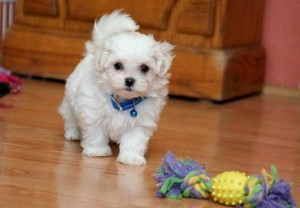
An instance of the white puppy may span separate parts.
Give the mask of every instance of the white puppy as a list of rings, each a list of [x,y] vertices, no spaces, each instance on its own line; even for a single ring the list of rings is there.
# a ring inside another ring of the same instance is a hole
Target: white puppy
[[[115,11],[95,22],[91,41],[86,42],[86,55],[77,66],[66,82],[65,96],[59,110],[64,119],[65,125],[65,139],[70,140],[81,140],[84,155],[91,156],[108,156],[112,154],[109,144],[110,139],[120,144],[119,162],[134,165],[142,165],[147,163],[144,157],[148,141],[156,128],[160,113],[165,104],[168,91],[167,85],[169,76],[168,71],[173,58],[171,53],[173,46],[166,42],[155,41],[152,36],[134,32],[140,27],[126,14]]]

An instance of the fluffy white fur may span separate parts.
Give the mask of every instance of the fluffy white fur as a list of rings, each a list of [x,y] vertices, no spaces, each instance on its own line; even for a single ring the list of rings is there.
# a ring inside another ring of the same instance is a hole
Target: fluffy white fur
[[[120,144],[120,149],[118,161],[122,163],[134,165],[143,165],[147,163],[144,157],[147,147],[147,143],[157,126],[157,122],[161,111],[166,102],[168,80],[169,76],[168,72],[172,59],[171,51],[174,47],[166,42],[161,42],[155,41],[151,35],[146,35],[136,32],[139,27],[127,14],[124,14],[119,11],[115,11],[95,22],[92,36],[92,40],[88,41],[86,45],[87,52],[84,57],[67,80],[64,99],[59,109],[60,113],[64,119],[65,125],[65,138],[68,140],[81,140],[81,145],[83,148],[83,154],[89,156],[109,156],[112,154],[109,144],[109,139]],[[129,111],[118,111],[113,108],[110,99],[111,94],[116,95],[119,100],[125,100],[140,96],[147,96],[146,100],[136,106],[138,113],[138,117],[134,118],[129,115]],[[124,79],[129,77],[135,79],[135,83],[130,89],[126,88]],[[141,71],[141,64],[149,66],[149,71],[145,73]],[[114,68],[116,63],[120,63],[124,66],[120,71]]]

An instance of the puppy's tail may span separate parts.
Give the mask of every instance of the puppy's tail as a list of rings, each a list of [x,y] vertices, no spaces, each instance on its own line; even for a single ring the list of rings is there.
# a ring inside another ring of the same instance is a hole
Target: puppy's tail
[[[101,20],[96,20],[94,24],[94,26],[92,36],[93,41],[102,41],[106,38],[113,35],[124,32],[136,31],[139,27],[131,17],[127,14],[122,13],[120,10],[116,10],[110,14],[102,16]]]

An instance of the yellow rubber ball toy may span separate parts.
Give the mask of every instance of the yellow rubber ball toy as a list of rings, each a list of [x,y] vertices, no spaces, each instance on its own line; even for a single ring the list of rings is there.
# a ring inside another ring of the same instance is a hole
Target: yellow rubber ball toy
[[[213,200],[226,205],[237,205],[242,203],[244,198],[245,192],[245,188],[244,188],[248,178],[245,173],[243,173],[235,171],[229,171],[221,173],[212,179],[212,196]]]

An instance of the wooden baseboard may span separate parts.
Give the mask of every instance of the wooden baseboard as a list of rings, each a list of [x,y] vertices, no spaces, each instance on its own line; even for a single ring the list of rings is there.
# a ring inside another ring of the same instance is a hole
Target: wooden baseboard
[[[296,98],[300,98],[300,88],[298,89],[289,88],[285,87],[281,87],[270,85],[265,85],[263,88],[263,93],[267,95],[274,95],[287,97]]]

